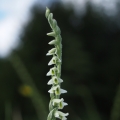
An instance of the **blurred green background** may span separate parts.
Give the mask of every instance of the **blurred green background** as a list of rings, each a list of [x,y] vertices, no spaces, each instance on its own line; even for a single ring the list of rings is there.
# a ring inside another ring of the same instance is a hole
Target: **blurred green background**
[[[114,15],[110,16],[106,14],[102,11],[97,11],[94,6],[89,3],[87,4],[86,11],[83,15],[80,15],[78,10],[77,15],[70,4],[69,7],[65,7],[61,2],[56,2],[50,5],[51,12],[54,14],[54,17],[57,21],[62,33],[63,53],[62,74],[62,78],[64,81],[62,84],[62,88],[67,90],[69,93],[61,95],[65,100],[68,104],[63,111],[69,113],[68,119],[71,120],[120,120],[120,53],[120,15],[119,17],[120,9],[120,4],[117,5],[118,12]],[[43,11],[42,7],[36,5],[32,8],[31,12],[33,16],[31,20],[28,25],[24,27],[24,31],[21,35],[21,42],[18,48],[13,51],[11,55],[6,58],[0,60],[0,120],[45,120],[49,112],[48,109],[49,101],[50,99],[48,91],[51,87],[46,84],[51,77],[46,77],[46,73],[49,71],[50,67],[47,65],[51,58],[46,56],[47,51],[53,46],[48,45],[48,42],[54,38],[46,36],[46,33],[50,32],[51,30],[47,21],[45,17],[45,7]]]

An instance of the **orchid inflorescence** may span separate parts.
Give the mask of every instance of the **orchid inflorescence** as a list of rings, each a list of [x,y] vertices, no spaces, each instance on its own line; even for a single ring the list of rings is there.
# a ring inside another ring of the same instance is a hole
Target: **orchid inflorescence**
[[[50,94],[51,99],[49,104],[49,108],[50,114],[49,112],[47,120],[56,120],[54,119],[58,118],[62,120],[66,120],[67,119],[66,116],[68,116],[68,113],[64,113],[60,111],[57,110],[62,109],[63,109],[64,105],[65,106],[69,104],[65,103],[63,98],[60,99],[60,94],[68,92],[66,90],[62,89],[61,88],[61,83],[64,81],[60,78],[61,76],[61,67],[62,59],[61,61],[62,55],[62,45],[61,43],[62,39],[60,34],[61,34],[60,28],[58,27],[57,22],[54,18],[53,20],[53,15],[47,7],[46,9],[46,13],[45,15],[48,20],[49,23],[52,30],[52,32],[46,34],[49,36],[55,37],[56,38],[48,43],[50,45],[54,45],[54,49],[53,47],[51,50],[50,49],[46,55],[49,56],[47,55],[51,55],[53,56],[49,63],[47,64],[49,65],[53,65],[55,66],[51,68],[47,74],[47,76],[51,76],[51,78],[48,82],[47,84],[50,85],[52,85],[51,89],[48,91]]]

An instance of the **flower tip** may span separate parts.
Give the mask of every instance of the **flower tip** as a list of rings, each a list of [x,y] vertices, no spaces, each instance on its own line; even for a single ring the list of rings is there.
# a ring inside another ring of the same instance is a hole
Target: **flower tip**
[[[69,103],[64,103],[64,106],[67,106],[68,104]]]
[[[53,54],[47,53],[46,56],[52,55]]]
[[[70,115],[68,114],[70,113],[66,113],[66,116]]]
[[[48,66],[52,64],[48,63]]]
[[[50,54],[48,53],[45,55],[48,56]]]
[[[48,66],[51,65],[52,65],[52,64],[51,60],[48,64]]]
[[[51,32],[46,34],[49,36],[51,36],[55,37],[55,32]]]
[[[46,10],[49,10],[48,6],[47,8],[46,6]]]
[[[50,76],[51,75],[49,71],[46,75],[46,76]]]
[[[53,93],[53,90],[51,89],[47,92],[52,93]]]
[[[47,19],[50,13],[50,10],[47,6],[46,8],[46,12],[45,15]]]
[[[47,84],[49,85],[53,84],[53,83],[52,79],[50,79]]]
[[[62,79],[58,79],[60,80],[60,84],[61,83],[64,81]]]
[[[47,44],[52,45],[56,44],[56,40],[53,40],[51,41]]]
[[[61,93],[67,93],[67,91],[63,89],[61,89]]]

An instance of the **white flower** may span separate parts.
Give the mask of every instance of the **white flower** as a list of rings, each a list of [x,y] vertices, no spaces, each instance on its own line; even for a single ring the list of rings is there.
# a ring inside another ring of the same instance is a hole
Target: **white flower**
[[[56,48],[52,48],[51,51],[50,49],[46,55],[52,55],[56,54],[57,50]]]
[[[63,109],[64,106],[69,105],[67,103],[63,102],[65,100],[62,98],[60,99],[53,99],[53,105],[54,107],[57,103],[58,107],[58,109]]]
[[[48,64],[49,65],[56,64],[57,62],[61,62],[61,60],[56,56],[54,56],[50,61]]]
[[[47,76],[56,75],[57,69],[58,68],[54,67],[52,68],[51,68],[47,74]]]
[[[56,111],[54,115],[55,115],[56,118],[60,118],[62,120],[67,120],[66,116],[70,115],[68,114],[70,113],[64,113],[60,111]]]
[[[63,82],[63,80],[55,76],[53,76],[52,79],[49,80],[47,84],[49,85],[53,84],[57,84]]]
[[[55,86],[54,86],[47,92],[52,93],[56,93],[54,94],[59,95],[63,93],[67,93],[67,91],[63,89],[62,88],[61,90],[59,85]]]

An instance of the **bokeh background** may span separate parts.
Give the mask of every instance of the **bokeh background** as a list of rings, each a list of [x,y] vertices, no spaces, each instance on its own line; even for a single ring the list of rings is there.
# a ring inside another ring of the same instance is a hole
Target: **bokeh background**
[[[49,71],[50,67],[47,65],[51,57],[46,57],[46,53],[53,46],[49,46],[48,43],[52,38],[45,35],[51,30],[45,16],[45,10],[47,5],[50,8],[62,32],[63,53],[62,74],[63,83],[62,88],[67,90],[68,94],[61,95],[69,105],[64,108],[63,112],[69,112],[68,120],[120,120],[120,1],[114,0],[90,0],[46,0],[42,1],[38,0],[35,1],[31,0],[20,1],[16,0],[0,1],[0,65],[0,120],[46,120],[47,116],[49,112],[48,107],[50,98],[48,92],[51,87],[46,84],[50,78],[45,75]]]

